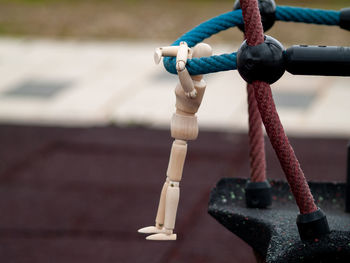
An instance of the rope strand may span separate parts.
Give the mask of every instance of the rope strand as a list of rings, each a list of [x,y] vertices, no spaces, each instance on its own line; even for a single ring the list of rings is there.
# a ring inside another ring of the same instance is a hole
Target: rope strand
[[[248,102],[249,126],[249,133],[248,131],[249,139],[249,145],[250,167],[250,180],[253,182],[262,182],[266,180],[266,162],[264,140],[264,136],[262,126],[262,122],[256,99],[254,93],[254,88],[252,84],[247,84]]]
[[[317,208],[303,172],[297,159],[293,149],[289,142],[279,118],[272,95],[270,85],[261,81],[254,81],[252,84],[254,88],[254,92],[263,123],[264,123],[270,141],[276,153],[296,201],[301,214],[311,213],[317,210]],[[260,44],[264,41],[264,37],[260,14],[258,6],[257,0],[240,0],[245,27],[247,42],[250,45],[256,45]]]
[[[219,32],[236,26],[243,23],[242,10],[234,10],[220,15],[202,23],[183,35],[175,41],[172,45],[178,45],[182,41],[186,42],[190,48],[192,47],[213,35]],[[300,22],[314,24],[319,24],[332,26],[339,25],[340,15],[340,11],[328,10],[323,10],[306,8],[283,6],[276,6],[276,20],[290,22]],[[236,60],[236,53],[234,52],[230,54],[223,54],[219,56],[204,57],[199,59],[188,59],[186,67],[191,75],[197,75],[223,71],[233,70],[237,69]],[[177,74],[176,69],[176,59],[171,57],[167,57],[162,60],[167,71],[173,74]]]
[[[255,96],[258,103],[258,106],[267,134],[279,160],[297,204],[301,214],[311,213],[317,210],[314,200],[301,167],[292,147],[285,133],[277,112],[273,99],[270,86],[266,83],[257,81],[253,83],[255,91]]]

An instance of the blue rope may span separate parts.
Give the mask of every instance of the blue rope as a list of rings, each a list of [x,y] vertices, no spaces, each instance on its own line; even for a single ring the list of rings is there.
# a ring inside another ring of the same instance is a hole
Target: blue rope
[[[187,43],[189,47],[192,47],[213,35],[217,33],[243,23],[243,19],[241,10],[237,10],[222,14],[202,23],[186,33],[176,40],[172,45],[177,46],[183,41]],[[315,24],[331,25],[333,26],[339,24],[340,11],[314,9],[284,6],[276,6],[276,20],[290,22],[299,22]],[[229,54],[224,54],[216,56],[188,59],[186,67],[191,75],[196,75],[237,69],[236,58],[236,52]],[[172,57],[165,57],[163,60],[163,64],[167,71],[173,74],[177,74],[176,69],[176,58]]]
[[[243,19],[241,10],[236,10],[226,13],[222,14],[209,20],[204,22],[183,35],[175,41],[172,45],[179,45],[180,41],[184,41],[191,47],[201,42],[205,39],[219,32],[230,28],[235,26],[239,24],[243,24]]]
[[[299,22],[311,24],[316,24],[327,25],[332,26],[339,25],[340,13],[339,11],[329,10],[325,10],[305,8],[296,7],[282,6],[276,6],[276,20],[288,22]]]
[[[175,41],[172,45],[176,46],[180,44],[180,42],[185,41],[189,47],[192,47],[213,35],[219,32],[243,23],[243,19],[241,10],[235,10],[215,17],[199,25],[183,35]],[[237,68],[236,61],[236,53],[230,54],[223,54],[219,56],[216,56],[188,59],[186,67],[191,75],[205,74],[215,72],[231,70]],[[176,69],[176,58],[172,57],[164,57],[163,63],[167,71],[174,74],[177,74]]]

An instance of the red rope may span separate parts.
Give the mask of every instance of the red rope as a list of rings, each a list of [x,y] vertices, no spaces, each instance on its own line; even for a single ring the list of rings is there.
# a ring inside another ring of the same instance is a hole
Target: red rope
[[[317,210],[314,200],[302,170],[294,152],[285,133],[277,112],[272,95],[270,85],[261,81],[255,81],[252,83],[255,95],[262,120],[271,143],[277,155],[290,187],[295,198],[301,214],[305,214],[313,212]],[[253,46],[263,43],[264,39],[264,35],[257,0],[240,0],[240,3],[244,20],[247,44]]]
[[[247,40],[247,44],[251,46],[259,45],[260,44],[264,42],[264,35],[259,8],[258,9],[258,4],[257,0],[240,0],[240,3],[244,20],[245,36]]]
[[[247,85],[248,101],[249,127],[250,167],[251,182],[260,182],[266,180],[266,162],[264,146],[264,137],[262,127],[262,123],[257,103],[255,98],[253,85],[249,84]],[[249,45],[256,45],[263,42],[265,38],[261,38],[259,32],[263,32],[263,28],[258,28],[254,26],[254,23],[245,23],[245,37]],[[258,9],[256,13],[253,8],[252,11],[254,12],[248,12],[248,16],[249,15],[255,19],[260,19],[260,13]],[[242,4],[247,5],[249,3],[244,3]],[[244,8],[248,8],[246,5]],[[249,19],[250,22],[253,19]]]
[[[254,88],[252,84],[247,84],[248,102],[249,124],[249,144],[250,166],[250,180],[253,182],[261,182],[266,180],[266,162],[264,146],[264,138],[262,126],[262,122],[257,103],[254,93]]]

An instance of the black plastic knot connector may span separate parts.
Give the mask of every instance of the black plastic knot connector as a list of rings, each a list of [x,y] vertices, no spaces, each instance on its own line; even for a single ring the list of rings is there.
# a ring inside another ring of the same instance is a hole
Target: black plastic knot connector
[[[276,5],[274,0],[259,0],[258,2],[258,6],[260,11],[261,19],[264,31],[268,31],[274,24],[276,19],[275,14],[276,9]],[[236,0],[234,4],[233,10],[241,9],[240,2],[239,0]],[[244,24],[242,24],[238,25],[238,27],[243,33],[244,31]]]
[[[283,53],[284,49],[281,43],[277,40],[269,36],[265,36],[264,42],[256,46],[250,46],[244,41],[239,49],[237,53],[237,69],[241,76],[246,82],[251,83],[257,80],[263,81],[271,84],[277,81],[284,74],[285,70],[285,66]]]
[[[300,237],[302,241],[312,240],[316,238],[321,238],[329,234],[331,232],[330,231],[326,215],[319,207],[317,210],[311,213],[305,214],[299,214],[296,221]]]
[[[344,29],[346,30],[350,30],[350,8],[345,8],[340,10],[340,15],[339,26]]]
[[[268,181],[259,182],[255,182],[247,181],[245,188],[246,206],[250,208],[266,208],[272,205],[272,201],[271,187]]]

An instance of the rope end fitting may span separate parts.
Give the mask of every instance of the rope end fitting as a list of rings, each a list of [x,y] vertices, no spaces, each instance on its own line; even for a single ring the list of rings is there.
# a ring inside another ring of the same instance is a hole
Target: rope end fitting
[[[275,17],[276,9],[276,5],[274,0],[258,0],[258,5],[261,17],[261,21],[265,32],[269,30],[274,24],[276,20],[276,15]],[[233,7],[233,10],[236,10],[241,9],[240,2],[239,0],[236,0]],[[242,32],[245,32],[244,28],[244,24],[237,25]]]
[[[284,74],[285,70],[285,65],[283,53],[284,49],[283,45],[277,40],[271,37],[266,35],[264,38],[264,42],[258,45],[254,46],[249,46],[246,41],[243,42],[237,53],[237,68],[241,76],[246,82],[251,83],[257,80],[266,82],[270,84],[276,82]]]
[[[272,205],[272,198],[271,187],[268,181],[266,180],[261,182],[257,182],[247,181],[245,188],[246,206],[250,208],[266,208]]]
[[[316,211],[310,213],[304,214],[299,214],[296,220],[300,238],[303,241],[313,240],[317,238],[321,238],[327,236],[330,232],[330,231],[326,215],[319,207]]]

